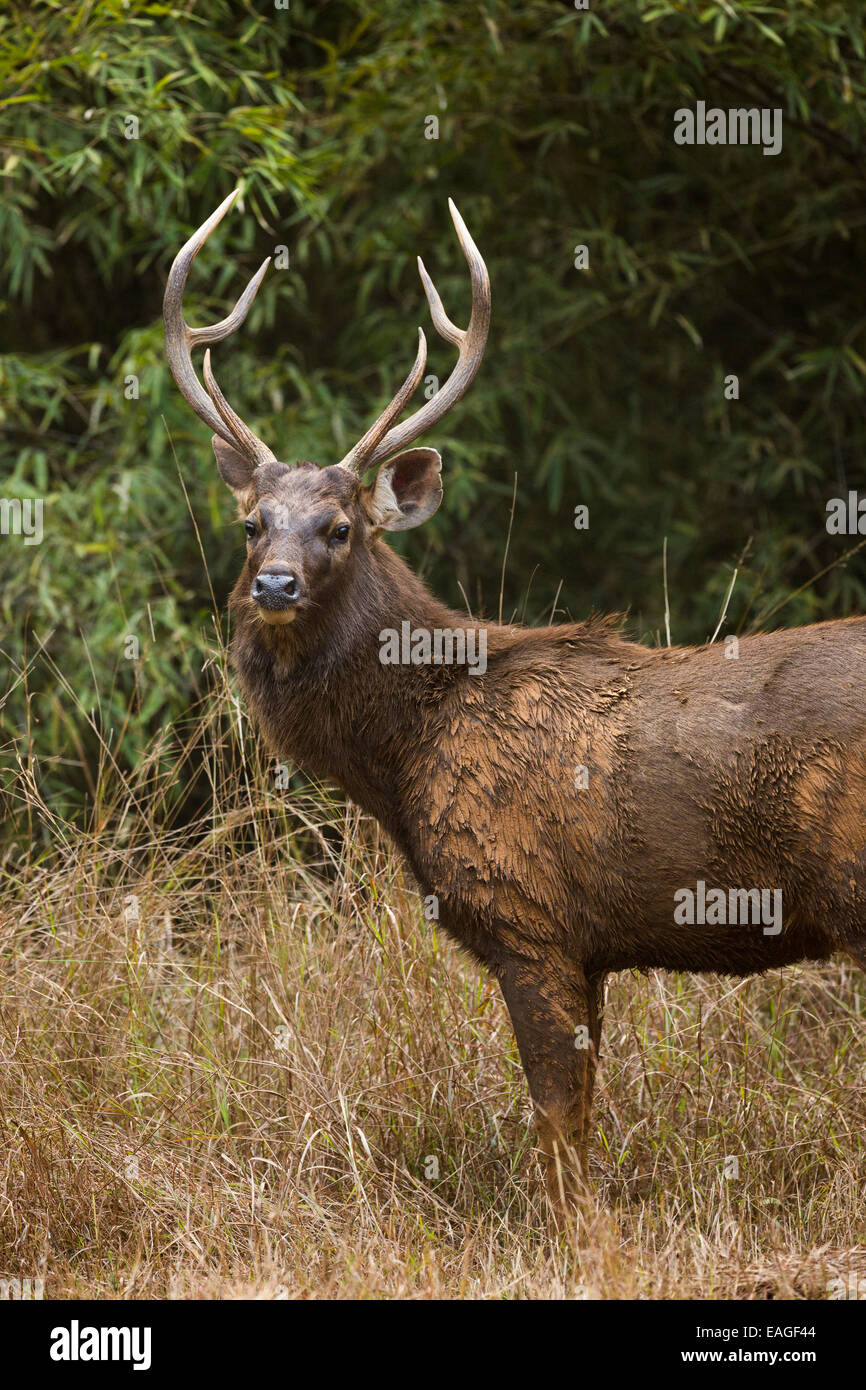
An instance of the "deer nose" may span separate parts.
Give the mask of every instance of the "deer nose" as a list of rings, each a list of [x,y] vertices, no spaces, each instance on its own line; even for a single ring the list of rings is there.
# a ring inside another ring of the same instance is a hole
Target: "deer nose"
[[[299,577],[291,570],[261,570],[252,583],[251,598],[258,604],[266,609],[275,610],[285,609],[296,604],[302,596],[302,586]]]

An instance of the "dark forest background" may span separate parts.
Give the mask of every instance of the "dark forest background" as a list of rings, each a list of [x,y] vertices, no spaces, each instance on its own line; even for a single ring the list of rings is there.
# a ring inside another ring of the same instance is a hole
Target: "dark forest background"
[[[495,312],[485,363],[467,398],[429,438],[444,454],[445,503],[430,524],[395,540],[445,600],[496,616],[516,476],[516,503],[504,582],[504,612],[534,624],[565,615],[627,609],[634,634],[665,642],[664,540],[673,642],[703,642],[714,633],[736,569],[724,634],[843,615],[866,609],[866,556],[859,537],[827,534],[826,502],[863,484],[866,372],[864,39],[860,4],[656,3],[436,3],[269,2],[7,2],[0,16],[0,253],[0,496],[45,499],[43,543],[0,535],[0,755],[9,782],[23,770],[64,814],[88,807],[107,746],[121,771],[202,695],[203,670],[222,644],[210,589],[220,610],[242,557],[243,537],[213,462],[208,433],[180,398],[167,370],[160,312],[166,273],[179,246],[235,185],[244,197],[195,264],[186,301],[192,324],[220,319],[265,255],[287,246],[289,267],[271,270],[243,330],[214,352],[216,373],[234,405],[282,457],[334,462],[364,430],[410,367],[419,322],[431,343],[429,371],[445,379],[454,352],[432,332],[414,262],[420,252],[456,322],[468,319],[468,278],[446,207],[454,197],[490,267]],[[673,112],[697,104],[782,108],[784,148],[678,146]],[[6,793],[7,824],[20,830],[16,794]],[[575,506],[589,507],[589,529],[574,529]],[[575,269],[575,246],[587,245],[589,269]],[[739,400],[724,398],[729,374],[739,378]],[[139,639],[139,660],[126,659],[128,636]]]

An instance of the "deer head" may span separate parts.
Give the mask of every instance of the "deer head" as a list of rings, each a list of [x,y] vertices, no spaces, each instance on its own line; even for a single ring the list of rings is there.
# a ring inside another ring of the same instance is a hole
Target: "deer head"
[[[215,326],[192,329],[185,321],[181,302],[191,263],[237,197],[236,189],[186,242],[172,265],[163,299],[168,361],[176,383],[196,414],[214,430],[213,445],[220,474],[236,497],[247,533],[247,560],[243,580],[248,580],[249,599],[263,623],[275,626],[304,620],[305,612],[322,609],[349,581],[358,563],[383,532],[414,528],[435,512],[442,498],[441,459],[436,449],[405,447],[442,418],[469,388],[483,356],[490,321],[490,287],[487,269],[454,203],[448,199],[452,219],[471,273],[472,307],[468,329],[461,330],[446,316],[439,296],[420,258],[417,262],[435,329],[458,349],[458,360],[449,378],[429,401],[402,424],[397,423],[423,376],[426,359],[426,339],[420,326],[415,364],[393,399],[354,448],[339,463],[287,465],[247,427],[226,400],[213,374],[209,349],[241,326],[269,265],[269,257],[258,270],[230,314]],[[203,388],[191,362],[192,349],[204,345]],[[380,465],[369,485],[362,480],[369,469]]]

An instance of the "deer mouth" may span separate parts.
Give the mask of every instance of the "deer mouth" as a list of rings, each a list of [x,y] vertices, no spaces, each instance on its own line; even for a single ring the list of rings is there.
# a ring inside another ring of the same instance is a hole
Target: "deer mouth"
[[[258,616],[263,623],[273,626],[284,626],[293,622],[299,614],[297,606],[281,610],[269,610],[257,606]]]

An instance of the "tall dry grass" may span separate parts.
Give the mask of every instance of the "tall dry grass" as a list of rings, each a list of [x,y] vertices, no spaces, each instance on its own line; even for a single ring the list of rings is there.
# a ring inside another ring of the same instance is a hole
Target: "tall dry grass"
[[[376,827],[320,789],[280,789],[230,691],[220,650],[209,667],[212,688],[184,730],[165,730],[131,779],[116,765],[106,740],[92,816],[85,827],[57,820],[25,755],[8,803],[31,830],[4,858],[0,940],[0,1278],[44,1278],[46,1297],[628,1297],[827,1296],[829,1279],[866,1271],[862,1191],[866,1166],[866,978],[845,961],[743,981],[626,974],[612,980],[594,1123],[593,1168],[599,1210],[568,1235],[551,1234],[536,1165],[528,1093],[505,1009],[495,986],[424,920],[419,899]],[[196,764],[208,786],[193,818],[182,797],[167,811],[180,768]]]

